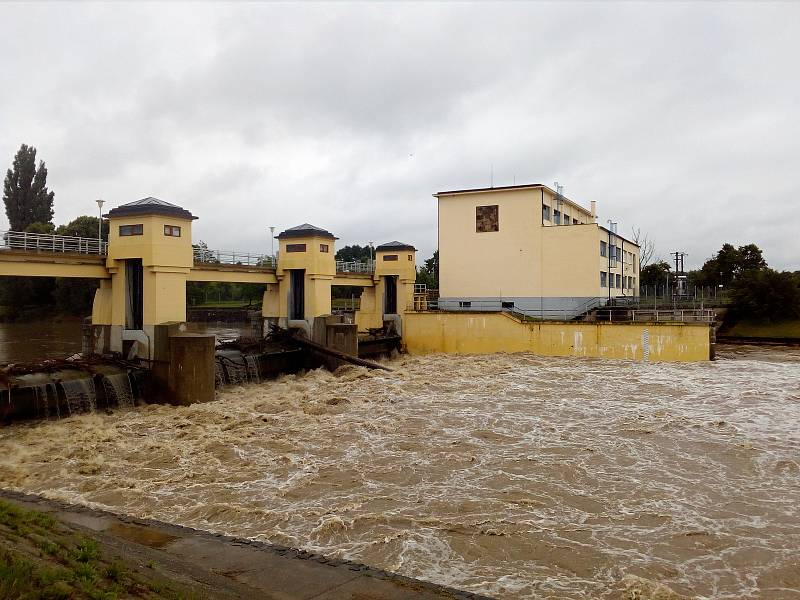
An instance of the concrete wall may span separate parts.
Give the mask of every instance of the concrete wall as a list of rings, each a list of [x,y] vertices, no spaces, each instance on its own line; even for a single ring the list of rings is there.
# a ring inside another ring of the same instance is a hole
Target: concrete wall
[[[704,324],[680,324],[548,322],[521,323],[504,313],[420,313],[407,313],[404,317],[403,342],[410,353],[425,353],[438,352],[468,354],[503,352],[529,352],[545,356],[573,356],[656,361],[704,361],[710,358],[710,328]]]

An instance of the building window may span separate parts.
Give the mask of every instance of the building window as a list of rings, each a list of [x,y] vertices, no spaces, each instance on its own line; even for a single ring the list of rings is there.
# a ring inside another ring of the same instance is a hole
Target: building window
[[[398,255],[384,255],[383,258],[384,261],[398,261]]]
[[[554,224],[559,225],[560,225],[561,221],[561,215],[560,211],[554,209],[553,214],[554,215],[553,220]]]
[[[600,274],[600,283],[601,287],[607,287],[607,274],[605,271],[601,271]]]
[[[603,258],[607,256],[607,243],[604,241],[600,241],[600,254]]]
[[[506,309],[513,309],[514,307],[514,302],[512,301],[502,301],[501,304],[501,308]]]
[[[181,228],[178,226],[164,225],[164,235],[172,237],[181,237]]]
[[[609,248],[610,251],[609,256],[612,261],[617,261],[618,259],[618,248],[617,246],[612,244]]]
[[[634,277],[632,277],[632,289],[636,290],[636,278]]]
[[[547,205],[543,204],[542,207],[542,219],[548,221],[552,220],[551,219],[550,207]]]
[[[119,226],[119,236],[130,236],[143,235],[143,224],[137,224],[133,225],[125,225]]]
[[[329,245],[327,244],[320,244],[320,252],[323,253],[329,253]]]
[[[562,221],[563,225],[569,225],[570,223],[570,218],[567,214],[563,214],[562,217]]]
[[[476,206],[476,232],[495,232],[499,231],[499,205],[490,205],[486,206]]]
[[[621,276],[620,274],[616,274],[616,283],[615,287],[617,288],[621,288]]]
[[[407,256],[408,261],[413,261],[413,255],[409,254]]]
[[[471,306],[471,301],[459,301],[459,307],[462,308],[470,308]]]
[[[289,253],[302,252],[306,252],[306,244],[286,244],[286,252]]]

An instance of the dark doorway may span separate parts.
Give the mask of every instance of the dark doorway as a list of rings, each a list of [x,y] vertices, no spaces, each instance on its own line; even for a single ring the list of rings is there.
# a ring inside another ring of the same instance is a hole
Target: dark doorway
[[[289,315],[291,320],[301,320],[305,318],[304,301],[304,296],[305,270],[301,269],[292,269],[290,272],[290,282]]]
[[[397,314],[397,276],[385,276],[384,309],[384,314]]]
[[[126,294],[126,329],[135,330],[143,330],[143,268],[141,259],[127,259],[125,262]]]

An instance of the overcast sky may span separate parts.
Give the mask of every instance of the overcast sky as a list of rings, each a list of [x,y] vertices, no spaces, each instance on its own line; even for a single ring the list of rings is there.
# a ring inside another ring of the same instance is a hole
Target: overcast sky
[[[493,165],[495,185],[561,182],[568,197],[586,206],[596,199],[601,222],[613,217],[623,235],[638,226],[653,238],[662,257],[675,250],[688,251],[687,267],[701,264],[725,242],[759,244],[771,266],[800,270],[800,3],[676,3],[350,4],[0,4],[0,164],[5,172],[21,142],[36,146],[48,169],[58,225],[82,214],[96,214],[95,197],[108,200],[106,208],[151,195],[178,204],[197,214],[193,237],[216,249],[269,251],[268,225],[280,230],[306,221],[327,228],[340,237],[339,244],[400,240],[415,244],[426,259],[436,244],[435,191],[488,186]]]

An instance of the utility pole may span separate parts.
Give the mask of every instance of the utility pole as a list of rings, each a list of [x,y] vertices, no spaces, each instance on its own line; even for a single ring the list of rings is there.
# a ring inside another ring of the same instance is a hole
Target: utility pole
[[[688,284],[684,269],[685,268],[684,259],[687,253],[680,251],[676,251],[669,254],[674,255],[676,278],[676,284],[675,293],[673,294],[673,298],[677,298],[679,296],[686,296],[688,292]]]

